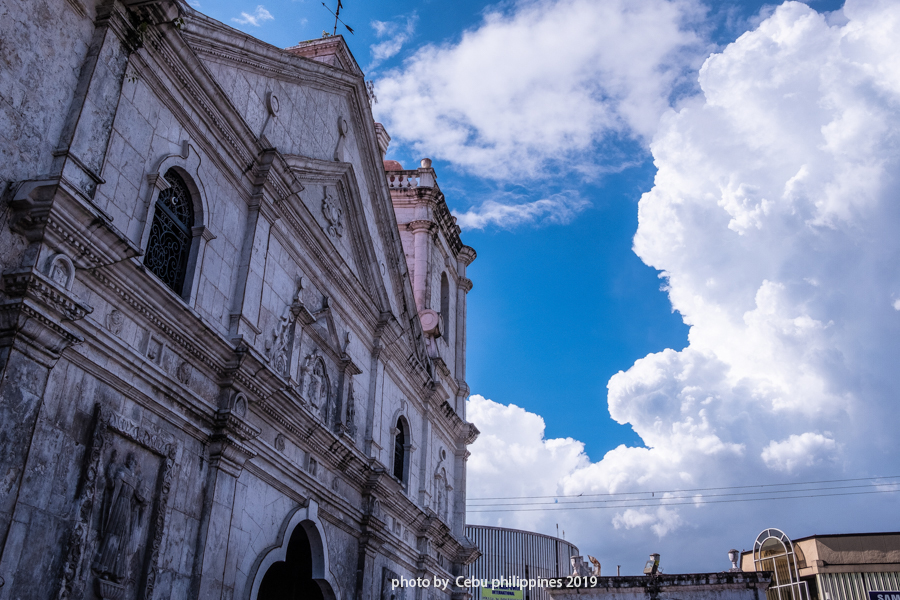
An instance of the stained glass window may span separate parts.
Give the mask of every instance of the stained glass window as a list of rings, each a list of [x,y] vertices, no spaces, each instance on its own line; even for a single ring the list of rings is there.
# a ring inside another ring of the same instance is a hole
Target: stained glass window
[[[192,239],[192,228],[194,224],[194,213],[191,195],[183,178],[174,169],[169,169],[164,176],[170,187],[159,193],[144,260],[145,266],[177,294],[182,294]]]

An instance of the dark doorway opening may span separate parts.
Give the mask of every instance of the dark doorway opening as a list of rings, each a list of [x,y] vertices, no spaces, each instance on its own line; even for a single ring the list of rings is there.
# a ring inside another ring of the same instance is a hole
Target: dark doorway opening
[[[313,579],[313,569],[312,552],[309,538],[301,522],[294,530],[290,538],[286,554],[285,560],[276,562],[271,565],[264,576],[258,591],[257,600],[325,600],[322,589],[317,581]]]

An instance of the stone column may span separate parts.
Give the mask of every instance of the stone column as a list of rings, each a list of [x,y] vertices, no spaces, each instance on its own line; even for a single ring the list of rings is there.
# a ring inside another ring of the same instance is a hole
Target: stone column
[[[366,513],[361,522],[362,535],[359,540],[356,583],[354,596],[355,600],[366,600],[375,597],[374,589],[376,580],[375,575],[375,560],[381,547],[385,540],[383,534],[385,527],[384,517],[378,501],[373,495],[365,495],[362,502],[366,508]]]
[[[130,54],[144,43],[144,38],[156,34],[148,26],[172,21],[178,14],[177,5],[169,0],[154,0],[130,11],[125,5],[130,3],[109,2],[99,3],[95,30],[88,53],[82,67],[77,88],[66,118],[57,148],[54,152],[53,173],[93,199],[98,184],[105,183],[100,176],[102,172],[127,68]]]
[[[20,489],[32,446],[36,426],[50,373],[66,348],[83,339],[61,324],[81,319],[93,309],[81,302],[64,287],[39,271],[21,270],[4,274],[4,291],[6,298],[0,305],[0,421],[5,425],[0,431],[0,473],[4,474],[7,489],[0,499],[0,570],[5,570],[9,561],[17,561],[18,556],[7,556],[8,541],[16,539],[16,531],[22,521],[18,518]]]
[[[248,210],[232,299],[232,304],[229,323],[229,336],[233,339],[241,338],[245,332],[257,335],[261,332],[257,327],[262,291],[262,275],[265,271],[265,258],[268,252],[268,240],[271,223],[277,217],[264,196],[263,189],[273,162],[277,153],[277,149],[271,148],[263,151],[249,174],[253,179],[254,193]]]
[[[426,295],[430,248],[429,237],[434,225],[430,220],[417,220],[409,223],[407,227],[414,235],[413,291],[418,313],[428,307]]]
[[[432,403],[434,396],[434,390],[430,389],[427,396],[424,399],[424,409],[422,414],[421,443],[422,450],[419,467],[419,487],[418,500],[420,507],[425,508],[426,504],[430,504],[431,495],[428,488],[429,480],[429,464],[431,440],[432,414]]]
[[[260,431],[244,421],[247,411],[246,397],[232,390],[228,390],[224,393],[229,396],[229,407],[218,411],[215,418],[215,428],[210,438],[210,460],[198,534],[197,549],[194,558],[191,598],[208,599],[226,597],[225,591],[227,576],[225,570],[237,481],[245,463],[257,454],[244,444],[259,435]]]
[[[369,374],[370,379],[367,400],[364,451],[367,456],[381,460],[380,452],[382,447],[375,439],[375,415],[381,412],[376,410],[376,404],[379,398],[381,389],[379,382],[383,379],[384,366],[380,359],[380,355],[382,351],[381,337],[385,323],[381,322],[378,326],[371,355]]]
[[[457,269],[458,279],[456,312],[457,324],[457,331],[455,349],[455,376],[459,390],[456,400],[456,410],[458,415],[465,419],[465,402],[469,393],[469,388],[466,382],[466,352],[467,330],[467,295],[473,287],[472,281],[465,276],[467,267],[475,260],[476,256],[475,250],[468,246],[463,246],[457,257]]]

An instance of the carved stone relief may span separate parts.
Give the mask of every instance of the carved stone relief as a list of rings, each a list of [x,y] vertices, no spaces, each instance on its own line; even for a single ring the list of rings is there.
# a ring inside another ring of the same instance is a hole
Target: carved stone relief
[[[184,384],[188,384],[190,378],[191,372],[191,368],[190,364],[184,361],[179,364],[176,373],[176,375],[179,381]]]
[[[284,452],[286,445],[286,440],[284,434],[278,434],[275,439],[274,443],[276,450],[280,452]]]
[[[107,314],[106,321],[106,326],[114,335],[118,335],[120,333],[124,320],[122,312],[117,309],[113,309]]]
[[[145,525],[145,514],[148,502],[148,493],[134,453],[130,451],[122,462],[117,459],[117,450],[113,449],[110,454],[99,526],[99,548],[91,568],[97,579],[97,591],[101,598],[125,598],[126,585],[133,580],[131,561],[138,551]]]
[[[347,407],[345,425],[350,436],[352,437],[356,435],[356,426],[355,422],[356,412],[356,404],[354,394],[352,378],[348,388],[347,403]]]
[[[74,282],[75,268],[71,259],[64,254],[58,253],[48,259],[47,264],[46,273],[53,282],[68,291],[71,291]]]
[[[248,410],[248,401],[246,395],[242,393],[237,393],[233,399],[232,410],[235,415],[243,419],[247,414]]]
[[[322,208],[324,216],[329,225],[328,230],[330,235],[342,238],[344,229],[343,216],[343,212],[339,205],[338,201],[326,189],[323,200]]]
[[[63,569],[58,599],[83,598],[97,598],[101,600],[135,600],[152,597],[157,575],[160,548],[165,526],[167,504],[175,469],[176,446],[169,435],[142,426],[97,405],[95,412],[95,424],[90,449],[87,455],[81,493],[77,499],[76,522],[69,539],[67,556]]]
[[[292,327],[293,319],[290,311],[290,307],[288,307],[276,326],[274,333],[274,338],[268,353],[270,359],[276,372],[284,377],[289,376],[289,354],[292,341]]]
[[[157,364],[161,364],[163,352],[165,346],[163,340],[158,338],[148,331],[145,335],[146,343],[145,350],[145,354],[148,359]]]
[[[295,325],[299,316],[303,310],[302,295],[305,284],[304,278],[300,277],[297,282],[297,288],[293,300],[285,309],[274,329],[272,341],[268,342],[266,353],[276,372],[280,375],[287,378],[291,377],[291,359],[296,329]]]
[[[306,358],[307,367],[308,381],[305,388],[305,395],[308,402],[312,405],[314,409],[322,409],[322,414],[327,414],[327,409],[330,397],[330,383],[324,363],[323,359],[314,352]]]

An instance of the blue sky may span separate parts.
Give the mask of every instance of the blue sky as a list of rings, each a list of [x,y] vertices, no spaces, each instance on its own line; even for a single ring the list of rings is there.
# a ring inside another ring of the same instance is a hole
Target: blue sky
[[[747,547],[763,527],[782,527],[790,536],[896,529],[896,483],[875,479],[864,495],[713,505],[711,488],[818,481],[895,475],[899,446],[891,426],[900,419],[894,357],[900,355],[900,248],[897,241],[900,158],[900,4],[886,0],[825,0],[776,4],[687,0],[526,0],[503,2],[346,2],[341,16],[357,32],[344,38],[377,90],[376,114],[393,138],[388,156],[411,168],[425,155],[434,159],[439,183],[478,257],[470,269],[468,379],[473,393],[468,416],[482,431],[469,460],[470,521],[555,533],[557,523],[584,552],[637,573],[649,552],[661,552],[668,572],[718,570],[729,547]],[[334,24],[327,10],[315,0],[200,1],[200,11],[280,47],[318,36]],[[674,490],[628,506],[483,512],[478,497],[547,496],[565,504],[571,496]],[[691,489],[693,507],[682,507],[677,490]]]
[[[490,177],[476,177],[447,160],[435,159],[438,180],[452,210],[462,212],[498,194],[511,194],[522,204],[574,187],[591,205],[565,225],[536,223],[507,227],[495,225],[463,232],[464,241],[480,255],[469,271],[476,287],[469,297],[469,381],[472,391],[505,403],[513,402],[544,416],[548,437],[573,437],[584,442],[589,455],[595,459],[620,444],[643,445],[630,427],[611,421],[606,405],[606,382],[616,372],[628,369],[636,359],[665,348],[682,349],[687,343],[687,329],[662,290],[658,272],[642,263],[630,248],[637,225],[637,202],[652,186],[655,170],[648,150],[627,139],[612,142],[619,154],[610,166],[623,170],[588,181],[568,178],[565,167],[557,167],[547,181],[492,181]],[[477,1],[444,2],[362,1],[346,0],[340,17],[355,30],[352,35],[339,23],[338,28],[364,70],[375,62],[373,47],[385,41],[372,22],[390,23],[402,31],[412,18],[413,29],[397,53],[366,72],[377,82],[379,75],[402,67],[403,60],[425,44],[454,44],[466,30],[479,25],[486,10],[511,11],[515,4]],[[220,0],[215,3],[201,0],[200,9],[210,16],[282,48],[333,30],[334,18],[317,0],[287,0],[259,2]],[[766,6],[765,2],[719,2],[699,27],[710,29],[711,42],[723,46],[740,35]],[[388,156],[413,169],[424,155],[395,138]],[[820,10],[834,10],[842,3],[831,0],[810,3]],[[259,5],[272,17],[255,18]],[[258,25],[248,21],[242,12],[253,16]],[[335,2],[325,2],[333,11]]]

